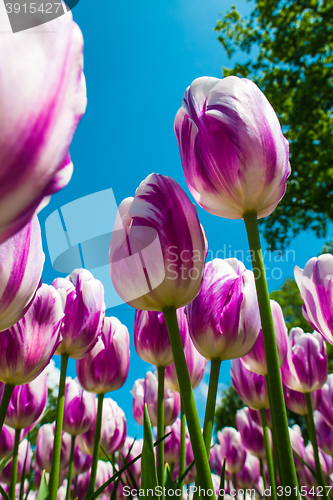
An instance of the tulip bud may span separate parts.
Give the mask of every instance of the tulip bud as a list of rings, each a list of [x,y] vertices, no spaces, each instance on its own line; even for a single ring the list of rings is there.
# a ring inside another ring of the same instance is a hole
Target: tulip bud
[[[25,477],[28,474],[33,453],[32,452],[30,444],[26,438],[19,444],[18,453],[17,476],[17,482],[20,482],[24,470]],[[10,484],[11,480],[12,464],[12,458],[9,463],[4,468],[1,473],[0,479],[7,484]],[[24,463],[26,459],[25,472],[24,469]]]
[[[119,389],[125,382],[128,374],[129,366],[129,334],[127,328],[115,317],[106,318],[105,316],[102,330],[97,342],[93,349],[86,355],[84,359],[78,360],[76,367],[78,379],[81,385],[86,391],[98,394],[102,394]]]
[[[118,468],[120,469],[127,463],[128,463],[142,453],[143,439],[134,439],[130,437],[126,437],[124,444],[119,451]],[[141,458],[129,467],[132,474],[137,481],[141,477]],[[123,460],[120,459],[121,456]]]
[[[288,388],[287,386],[283,384],[283,388],[285,403],[288,408],[293,412],[300,415],[304,416],[308,414],[307,404],[305,398],[304,393],[298,392]],[[310,393],[312,410],[315,411],[319,407],[322,397],[321,393],[321,389],[317,390]]]
[[[99,459],[97,466],[97,470],[95,488],[96,490],[106,482],[113,474],[113,470],[112,466],[109,462],[105,462]],[[84,500],[87,492],[91,473],[90,470],[78,476],[77,487],[77,494],[78,500]],[[109,492],[108,496],[110,496],[113,488],[112,482],[111,485],[107,489]]]
[[[28,384],[15,387],[10,400],[5,419],[6,424],[16,429],[22,429],[31,426],[37,421],[44,411],[47,399],[47,374],[45,369],[40,375]]]
[[[242,409],[237,411],[235,418],[238,430],[240,434],[242,442],[244,446],[248,451],[254,455],[259,458],[265,457],[265,446],[264,439],[263,428],[255,423],[251,417],[249,412],[249,408],[246,407]]]
[[[67,377],[65,385],[65,393],[64,410],[63,427],[64,431],[68,433],[72,436],[76,436],[85,432],[91,427],[96,418],[96,410],[95,395],[84,391],[76,379],[72,380],[71,377]]]
[[[57,349],[56,354],[61,354],[65,353],[76,360],[84,358],[91,350],[96,343],[101,329],[105,310],[104,299],[104,289],[102,283],[94,278],[90,272],[84,269],[76,269],[66,278],[57,278],[52,283],[55,288],[64,290],[66,295],[65,314],[61,330],[62,340]]]
[[[288,159],[288,143],[282,133],[278,119],[272,107],[264,95],[256,85],[248,79],[230,76],[221,80],[216,78],[204,77],[194,80],[185,92],[182,105],[175,118],[175,131],[179,147],[182,164],[187,184],[193,196],[199,205],[212,214],[231,219],[243,218],[244,211],[256,211],[259,219],[272,213],[286,191],[286,180],[290,173],[290,167]]]
[[[86,107],[86,90],[83,72],[83,41],[81,31],[73,21],[72,15],[69,11],[67,14],[30,29],[28,35],[7,34],[0,46],[0,58],[3,70],[0,80],[0,202],[0,241],[2,242],[25,226],[37,211],[46,205],[51,195],[64,187],[69,181],[74,167],[69,158],[69,149],[73,135]]]
[[[292,390],[304,393],[311,392],[321,388],[327,379],[328,365],[326,347],[322,337],[318,332],[311,333],[304,333],[301,328],[293,328],[290,332],[288,340],[288,353],[286,361],[281,370],[283,383]]]
[[[217,433],[217,438],[220,444],[220,450],[222,462],[223,462],[225,456],[226,462],[226,470],[232,474],[236,473],[240,471],[244,465],[246,458],[246,451],[243,445],[242,445],[240,433],[235,429],[231,427],[226,427]]]
[[[314,419],[317,437],[319,447],[321,451],[329,455],[333,456],[333,428],[327,424],[323,416],[319,411],[314,411]]]
[[[245,268],[244,263],[234,259],[216,259],[206,264],[202,287],[197,297],[186,308],[190,336],[197,350],[207,359],[214,359],[218,358],[222,360],[237,358],[246,354],[250,351],[257,339],[260,328],[260,317],[253,273]]]
[[[73,474],[75,476],[83,473],[87,471],[91,467],[92,463],[92,456],[87,454],[80,450],[76,442],[75,444],[74,453]]]
[[[319,407],[319,411],[320,411],[327,424],[333,427],[333,416],[332,412],[333,404],[333,373],[328,375],[325,383],[321,389],[321,399]]]
[[[235,389],[245,404],[251,408],[258,410],[269,408],[268,396],[265,378],[261,375],[259,375],[246,369],[240,359],[233,359],[231,362],[231,368],[230,372],[233,384]]]
[[[256,424],[262,426],[262,421],[261,414],[259,410],[255,410],[251,408],[249,408],[249,414]],[[270,410],[266,408],[266,412],[267,424],[270,429],[272,429],[272,424]]]
[[[270,300],[273,321],[278,354],[280,368],[283,365],[287,357],[288,339],[288,332],[285,323],[282,310],[279,304],[275,300]],[[262,329],[260,329],[259,335],[251,351],[246,355],[241,358],[242,361],[247,369],[256,373],[266,376],[267,374],[267,366]]]
[[[300,456],[303,461],[307,460],[306,459],[306,455],[303,437],[300,427],[297,425],[292,426],[294,427],[289,427],[289,432],[292,450],[298,454],[293,453],[294,459],[295,467],[298,472],[302,470],[304,466],[303,462],[299,458]]]
[[[63,316],[63,307],[61,295],[51,286],[46,285],[42,285],[38,290],[30,307],[21,320],[10,328],[2,332],[0,336],[0,381],[14,385],[21,385],[29,383],[37,377],[43,370],[49,362],[59,342],[59,331]]]
[[[260,473],[260,463],[258,457],[254,456],[249,453],[247,453],[245,462],[243,467],[236,475],[236,479],[237,487],[244,488],[252,489],[254,485],[258,484]]]
[[[199,221],[195,207],[179,184],[172,178],[157,174],[150,174],[140,185],[136,191],[134,198],[127,198],[120,204],[110,244],[110,272],[113,285],[119,296],[131,306],[141,310],[161,311],[166,307],[180,308],[193,300],[198,293],[201,286],[203,271],[207,250],[206,238]],[[173,223],[175,214],[177,214],[177,224]]]
[[[45,424],[40,427],[38,431],[37,437],[36,448],[36,461],[39,468],[47,472],[51,472],[52,457],[54,441],[54,433],[55,423],[51,424]],[[71,436],[63,431],[61,443],[60,470],[65,469],[69,465],[71,442]]]
[[[180,447],[181,433],[181,421],[178,417],[172,425],[165,428],[165,434],[171,433],[164,441],[164,454],[165,462],[171,464],[175,464],[179,462]],[[189,446],[188,445],[190,438],[186,427],[185,436],[185,446]]]
[[[4,424],[1,431],[0,432],[0,460],[7,456],[11,454],[14,448],[15,434],[15,430],[8,426]]]

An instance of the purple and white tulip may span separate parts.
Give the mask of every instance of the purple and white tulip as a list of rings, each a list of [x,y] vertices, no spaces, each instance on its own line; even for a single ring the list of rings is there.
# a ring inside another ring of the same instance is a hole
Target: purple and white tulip
[[[43,284],[38,290],[30,307],[21,320],[10,328],[2,332],[0,336],[0,381],[14,385],[21,385],[29,383],[37,377],[43,370],[49,362],[59,342],[60,332],[60,328],[63,316],[63,307],[62,296],[51,286]]]
[[[5,423],[9,426],[16,429],[22,429],[33,425],[40,417],[44,411],[47,399],[47,374],[44,369],[41,374],[31,382],[27,384],[15,387],[10,400],[5,419]]]
[[[178,417],[172,425],[165,428],[165,434],[171,433],[164,441],[164,454],[165,462],[171,464],[175,464],[179,461],[181,433],[181,421]],[[185,442],[189,441],[189,436],[188,431],[185,436]]]
[[[298,472],[302,470],[304,466],[302,459],[304,462],[306,459],[306,453],[302,433],[300,427],[297,425],[293,425],[295,426],[289,427],[289,432],[292,450],[296,452],[300,456],[302,460],[300,460],[295,453],[293,453],[294,459],[295,467]]]
[[[237,411],[235,417],[237,428],[240,434],[242,442],[247,451],[249,451],[253,455],[259,458],[264,458],[266,454],[265,449],[264,437],[263,430],[262,426],[258,425],[251,417],[249,412],[249,408],[246,407]]]
[[[333,404],[333,372],[327,376],[327,380],[321,389],[321,399],[319,407],[319,410],[329,426],[333,427],[333,410],[332,412]]]
[[[126,326],[121,323],[116,317],[105,317],[100,335],[95,346],[83,359],[78,360],[76,366],[78,379],[81,385],[86,391],[98,394],[102,394],[119,389],[125,382],[128,374],[130,353],[129,348],[129,334]]]
[[[288,343],[288,352],[286,361],[281,370],[283,382],[286,386],[295,391],[306,393],[320,389],[327,379],[328,365],[326,346],[322,337],[318,332],[308,333],[304,333],[301,328],[292,328],[289,334]]]
[[[15,430],[12,428],[4,424],[0,432],[0,460],[7,456],[11,454],[14,448],[15,436]]]
[[[101,329],[105,310],[104,299],[104,289],[102,283],[98,280],[94,279],[91,273],[84,269],[76,269],[66,278],[58,278],[53,281],[53,286],[57,289],[63,289],[66,295],[65,314],[61,330],[62,340],[57,349],[56,354],[61,354],[66,353],[72,358],[79,360],[85,357],[91,350],[96,343]]]
[[[251,408],[249,408],[249,413],[254,422],[261,426],[262,424],[261,414],[259,410],[255,410]],[[266,409],[266,413],[267,423],[269,428],[272,429],[272,423],[270,411],[269,409]]]
[[[247,453],[245,462],[243,467],[236,475],[237,487],[243,488],[247,488],[252,489],[254,485],[257,485],[260,475],[260,463],[258,457],[254,456],[249,453]]]
[[[16,234],[5,242],[0,245],[0,260],[1,264],[0,283],[0,331],[7,329],[19,321],[23,316],[29,307],[37,289],[41,281],[43,266],[45,258],[42,247],[41,232],[39,222],[36,215],[31,221]]]
[[[128,463],[142,453],[143,443],[143,439],[138,439],[134,440],[134,439],[128,436],[125,441],[123,447],[119,450],[118,469],[122,468],[125,463]],[[141,458],[129,467],[129,468],[135,479],[138,480],[141,475]],[[123,463],[120,458],[120,454],[123,458]]]
[[[85,432],[92,426],[96,418],[96,398],[94,394],[84,391],[76,379],[72,380],[71,377],[67,377],[65,385],[64,415],[63,420],[63,429],[72,436],[76,436]]]
[[[166,307],[180,308],[193,300],[200,290],[207,250],[207,241],[197,215],[196,209],[185,192],[175,180],[167,176],[152,173],[140,185],[136,191],[134,198],[127,198],[120,204],[117,217],[111,238],[110,251],[110,274],[115,289],[124,302],[140,310],[161,311]],[[175,225],[175,214],[177,214],[177,222]]]
[[[95,488],[96,490],[106,482],[113,474],[113,468],[110,463],[99,460],[97,466],[97,470]],[[77,496],[78,500],[84,500],[87,492],[91,473],[90,470],[78,476],[77,487]],[[113,484],[111,483],[110,487],[107,487],[107,497],[110,497],[112,492]]]
[[[333,428],[329,425],[327,423],[323,416],[319,411],[314,411],[314,420],[319,448],[322,452],[327,454],[333,457]]]
[[[235,429],[231,427],[226,427],[217,433],[217,438],[220,445],[220,450],[222,463],[225,457],[226,461],[226,469],[229,473],[233,474],[239,472],[245,464],[246,456],[246,451],[242,443],[240,433]]]
[[[270,300],[274,328],[279,360],[279,367],[283,366],[287,356],[288,342],[288,331],[286,327],[282,310],[279,304],[275,300]],[[246,355],[241,358],[246,368],[251,371],[266,376],[267,374],[267,367],[262,330],[260,327],[259,335],[251,351]]]
[[[257,374],[246,369],[244,365],[239,358],[231,360],[231,368],[230,373],[234,387],[237,392],[246,405],[255,410],[268,409],[269,405],[266,383],[264,376]]]
[[[78,447],[77,443],[75,443],[74,454],[73,471],[73,475],[75,476],[85,472],[91,467],[92,463],[92,456],[85,453]]]
[[[16,482],[20,482],[23,472],[25,476],[28,474],[33,454],[30,444],[26,438],[19,444],[18,451],[17,478]],[[12,463],[12,458],[9,463],[3,469],[0,476],[0,480],[9,485],[11,481]],[[24,471],[24,464],[26,458],[26,465]]]
[[[51,472],[52,457],[54,441],[54,433],[55,423],[51,424],[45,424],[40,427],[38,431],[37,437],[36,448],[36,461],[39,468],[47,472]],[[61,442],[60,471],[68,467],[70,458],[71,436],[67,433],[63,432]]]
[[[317,331],[331,344],[333,344],[333,320],[331,312],[333,305],[333,290],[332,286],[333,270],[333,256],[330,254],[325,254],[311,258],[306,264],[303,270],[296,266],[294,270],[295,278],[297,284],[303,301],[303,315],[313,328]]]
[[[66,14],[29,30],[30,36],[11,34],[5,37],[0,45],[0,59],[3,63],[0,81],[0,192],[0,242],[4,241],[24,227],[38,210],[45,206],[51,195],[66,186],[71,177],[73,168],[69,155],[69,148],[76,128],[86,108],[86,90],[83,72],[83,41],[81,31],[73,21],[71,13]]]
[[[307,404],[305,398],[304,393],[298,392],[288,388],[287,386],[283,384],[283,388],[285,403],[287,407],[293,412],[300,415],[304,416],[308,414]],[[313,411],[317,410],[321,402],[322,398],[322,389],[320,389],[310,393],[311,403],[312,409]]]
[[[243,218],[244,211],[256,211],[259,219],[272,213],[286,191],[286,181],[291,171],[288,158],[289,154],[288,142],[283,135],[276,113],[260,89],[251,80],[230,76],[223,79],[207,77],[198,78],[186,89],[181,107],[175,117],[175,131],[179,147],[182,164],[187,184],[193,196],[199,205],[212,214],[231,219]]]
[[[199,294],[186,308],[190,336],[197,350],[207,359],[214,359],[218,358],[222,360],[237,358],[246,354],[251,350],[258,337],[261,324],[253,273],[245,268],[244,264],[233,257],[232,259],[216,259],[207,263],[205,267],[203,283]]]

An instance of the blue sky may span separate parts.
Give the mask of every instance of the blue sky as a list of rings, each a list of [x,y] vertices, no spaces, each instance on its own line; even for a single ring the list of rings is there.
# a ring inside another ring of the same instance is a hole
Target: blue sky
[[[52,197],[51,202],[40,214],[46,260],[43,276],[44,282],[50,283],[60,274],[52,268],[45,237],[45,221],[49,215],[64,205],[90,194],[111,188],[118,204],[125,198],[133,195],[140,182],[152,172],[173,176],[189,194],[182,172],[177,143],[173,131],[174,116],[181,104],[183,92],[193,79],[202,76],[221,77],[221,66],[232,66],[228,61],[213,29],[221,11],[225,11],[230,3],[216,0],[190,0],[159,2],[148,0],[122,3],[103,0],[94,4],[81,0],[73,11],[74,18],[82,30],[85,42],[85,72],[88,94],[87,111],[78,129],[71,148],[74,170],[73,178],[64,190]],[[198,207],[199,217],[206,230],[211,256],[230,257],[237,251],[246,259],[248,246],[243,221],[230,221],[208,214]],[[315,239],[312,233],[304,233],[293,241],[282,261],[276,255],[267,253],[265,258],[270,290],[278,288],[286,277],[292,276],[295,263],[303,268],[308,259],[320,252],[324,240]],[[150,367],[136,356],[132,338],[134,309],[123,305],[106,310],[108,316],[116,316],[128,327],[131,338],[131,357],[129,377],[123,388],[109,395],[124,409],[127,417],[129,435],[140,437],[142,430],[132,417],[130,391],[136,378],[143,376]],[[199,413],[202,419],[209,372],[196,392]],[[224,362],[221,369],[220,386],[229,383],[229,362]],[[249,13],[251,4],[243,1],[237,3],[241,14]],[[70,361],[69,375],[75,376],[75,362]],[[99,218],[108,221],[112,215],[100,212]],[[60,356],[55,356],[56,365],[60,366]],[[244,60],[239,54],[233,59]]]

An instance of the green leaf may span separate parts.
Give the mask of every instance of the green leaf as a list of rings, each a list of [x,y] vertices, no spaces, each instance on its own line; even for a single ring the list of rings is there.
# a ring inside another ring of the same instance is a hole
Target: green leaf
[[[173,500],[177,496],[174,494],[169,494],[169,492],[174,491],[176,490],[175,484],[173,480],[169,464],[166,464],[165,467],[164,474],[164,478],[165,492],[166,492],[165,496],[165,500]]]
[[[219,491],[218,500],[222,500],[224,498],[224,494],[220,494],[221,491],[224,491],[225,476],[226,458],[225,456],[223,463],[222,469],[221,471],[220,482]]]
[[[153,489],[153,495],[148,495],[150,496],[155,497],[156,488],[158,484],[156,466],[156,462],[154,450],[154,446],[151,425],[147,408],[145,403],[144,412],[144,416],[143,429],[144,439],[142,452],[141,469],[141,488],[145,491]]]
[[[43,470],[41,481],[38,493],[36,500],[48,500],[49,496],[49,492],[45,474],[45,470]]]
[[[2,495],[5,500],[10,500],[10,497],[9,496],[5,491],[1,485],[0,486],[0,491]]]

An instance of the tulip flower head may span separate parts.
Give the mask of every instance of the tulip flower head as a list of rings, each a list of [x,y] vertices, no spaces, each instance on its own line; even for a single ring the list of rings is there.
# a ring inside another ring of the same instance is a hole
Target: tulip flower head
[[[212,214],[231,219],[240,219],[246,211],[256,211],[259,219],[272,213],[286,191],[286,181],[290,173],[288,142],[283,135],[277,116],[269,102],[257,86],[248,79],[230,76],[221,80],[216,78],[204,77],[195,79],[185,92],[182,105],[175,118],[175,131],[186,181],[193,196],[199,205]]]
[[[123,446],[119,451],[118,468],[122,468],[126,463],[128,463],[142,453],[143,439],[134,439],[128,436],[127,436]],[[141,457],[133,464],[129,468],[135,479],[138,480],[141,475]]]
[[[306,393],[320,389],[327,379],[328,365],[326,347],[322,337],[318,332],[311,333],[304,333],[301,328],[293,328],[290,332],[288,340],[288,353],[286,361],[281,370],[283,382],[286,386],[295,391]]]
[[[333,372],[327,376],[327,380],[321,389],[321,399],[319,407],[319,410],[329,426],[333,427],[333,416],[332,412],[333,404]]]
[[[165,445],[164,448],[164,452],[165,462],[171,464],[175,464],[179,462],[180,447],[181,433],[181,421],[178,417],[173,424],[165,428],[165,434],[171,433],[164,441]],[[190,439],[189,434],[187,428],[185,428],[185,446],[187,447],[189,443]]]
[[[236,475],[237,487],[250,489],[258,483],[260,474],[260,464],[259,459],[255,456],[251,455],[251,453],[247,453],[245,462],[243,467]]]
[[[202,288],[196,298],[186,308],[190,336],[197,350],[207,359],[219,359],[223,360],[237,358],[246,354],[251,350],[257,339],[261,324],[253,273],[245,268],[244,264],[233,257],[232,259],[216,259],[206,264]]]
[[[283,384],[283,388],[285,403],[287,407],[293,412],[300,415],[304,416],[308,414],[307,404],[305,398],[304,393],[295,391],[289,388]],[[312,410],[315,411],[320,405],[322,398],[322,389],[319,389],[310,393],[311,402]]]
[[[14,448],[15,434],[15,430],[12,428],[4,424],[0,433],[0,460],[7,456],[11,454]]]
[[[83,473],[90,469],[90,468],[92,464],[92,456],[87,454],[80,450],[76,442],[75,445],[74,454],[73,473],[74,477],[75,476]]]
[[[239,472],[243,467],[245,463],[246,457],[246,451],[242,443],[240,433],[235,429],[231,427],[226,427],[217,433],[217,438],[220,445],[220,450],[222,462],[223,462],[225,456],[226,462],[226,470],[232,474]]]
[[[323,416],[319,411],[314,411],[314,419],[317,437],[319,447],[322,452],[327,454],[333,457],[333,428],[327,424]]]
[[[249,410],[250,409],[246,407],[242,409],[237,410],[235,418],[238,430],[240,434],[242,442],[247,451],[249,451],[253,455],[259,458],[265,458],[265,448],[264,439],[263,428],[254,421],[251,417]]]
[[[301,430],[298,425],[293,425],[295,426],[289,427],[289,432],[292,450],[298,454],[293,453],[295,466],[298,472],[302,470],[304,466],[302,460],[305,461],[306,459],[306,455],[304,442]],[[301,461],[299,457],[301,457]]]
[[[64,409],[63,430],[73,436],[76,436],[85,432],[92,426],[96,418],[96,410],[95,395],[84,391],[76,379],[72,380],[71,377],[67,377],[65,385],[65,394]]]
[[[198,293],[202,282],[203,271],[207,250],[207,241],[197,215],[196,209],[184,191],[173,178],[157,174],[150,174],[140,185],[136,191],[134,198],[127,198],[120,204],[111,239],[109,260],[111,279],[115,289],[124,302],[140,310],[161,311],[167,307],[179,308],[191,302]]]
[[[244,365],[239,358],[231,360],[231,368],[230,373],[234,387],[239,395],[246,405],[255,410],[268,409],[269,405],[268,396],[265,378],[261,375],[259,375],[246,369]]]
[[[47,472],[51,472],[52,457],[54,441],[54,435],[55,423],[51,424],[45,424],[40,427],[38,431],[37,437],[36,448],[36,461],[39,468]],[[68,467],[70,458],[71,437],[68,433],[62,432],[61,446],[60,471]]]
[[[24,470],[25,477],[29,471],[33,453],[32,452],[30,444],[26,438],[19,444],[18,453],[17,478],[17,482],[20,482]],[[12,464],[12,460],[4,468],[1,473],[0,480],[10,485],[11,480]],[[24,463],[26,459],[25,471],[24,468]]]

